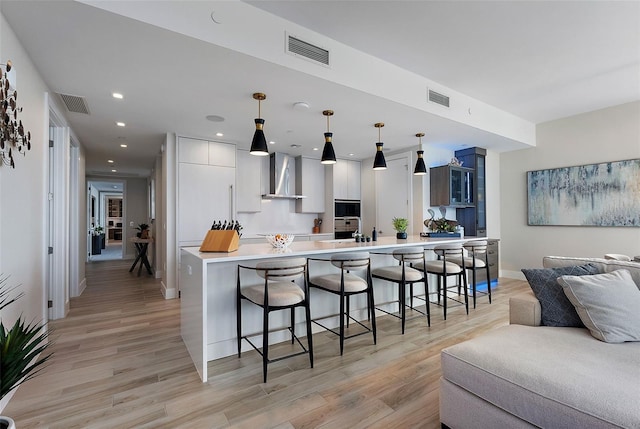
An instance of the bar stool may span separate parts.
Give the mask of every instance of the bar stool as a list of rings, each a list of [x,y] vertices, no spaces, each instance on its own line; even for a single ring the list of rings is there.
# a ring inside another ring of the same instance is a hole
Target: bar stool
[[[426,277],[422,272],[407,265],[425,263],[424,249],[420,247],[409,247],[394,250],[391,254],[395,259],[399,261],[399,265],[395,266],[388,266],[377,268],[372,271],[372,277],[391,282],[398,283],[399,289],[399,297],[398,301],[400,316],[377,307],[376,308],[385,313],[401,319],[402,335],[405,331],[406,311],[406,285],[410,285],[411,289],[410,291],[411,299],[413,299],[413,284],[423,282],[425,286],[425,291],[428,291],[428,285]],[[428,327],[430,324],[430,317],[429,300],[425,299],[426,312],[423,312],[413,307],[411,300],[409,308],[427,316]],[[388,255],[390,253],[375,253]]]
[[[306,258],[291,258],[289,259],[278,259],[258,263],[255,267],[250,267],[238,265],[237,276],[237,304],[236,308],[237,318],[237,342],[238,358],[241,354],[241,340],[245,339],[262,357],[263,363],[263,377],[265,384],[267,380],[267,364],[288,358],[308,353],[311,367],[313,369],[313,353],[308,286],[306,272]],[[291,343],[297,342],[303,351],[286,355],[273,359],[269,359],[269,312],[286,309],[290,309],[290,327],[277,330],[288,329],[291,333]],[[263,309],[263,328],[262,333],[242,335],[242,300],[247,300]],[[295,334],[295,307],[304,307],[306,315],[306,323],[308,351]],[[264,283],[247,286],[241,286],[241,270],[254,270],[258,276],[264,279]],[[248,337],[262,335],[262,352],[258,349]],[[294,282],[297,278],[302,278],[304,283],[303,289]]]
[[[491,293],[491,282],[489,270],[488,253],[488,242],[485,240],[472,240],[464,243],[463,246],[468,255],[464,256],[464,265],[466,269],[471,271],[472,275],[472,280],[471,289],[473,301],[473,308],[476,309],[477,287],[476,272],[483,269],[485,270],[487,282],[487,292],[479,292],[479,293],[488,295],[490,304],[492,300]],[[462,266],[462,256],[453,256],[448,260]],[[460,294],[460,287],[457,293]],[[459,284],[461,283],[459,278]]]
[[[447,306],[447,300],[450,299],[464,305],[468,315],[468,295],[466,285],[466,273],[464,261],[463,259],[460,266],[450,259],[463,256],[463,249],[461,244],[456,243],[435,246],[433,250],[439,259],[432,260],[421,263],[415,264],[414,268],[422,271],[426,274],[433,274],[437,276],[437,289],[438,305],[440,305],[441,297],[443,298],[443,312],[444,320],[446,320]],[[465,286],[464,291],[464,303],[448,296],[447,277],[461,275],[463,276]],[[444,287],[441,281],[444,279]]]
[[[370,256],[368,252],[353,252],[333,255],[330,260],[309,258],[306,261],[320,261],[329,262],[334,266],[340,269],[340,273],[329,274],[311,277],[310,264],[307,273],[309,287],[323,290],[340,296],[340,323],[339,332],[325,326],[317,321],[336,315],[325,316],[311,321],[340,337],[340,355],[343,355],[344,340],[372,332],[374,344],[376,344],[376,325],[374,307],[374,299],[370,263]],[[367,314],[371,324],[371,329],[350,315],[350,296],[366,293],[367,297]],[[350,319],[363,327],[365,331],[345,336],[345,319],[348,328]],[[359,271],[362,275],[356,275],[351,271]]]

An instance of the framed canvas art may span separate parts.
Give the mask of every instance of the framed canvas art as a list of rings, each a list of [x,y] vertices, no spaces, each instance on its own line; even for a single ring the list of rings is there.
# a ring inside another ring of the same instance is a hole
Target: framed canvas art
[[[640,227],[640,159],[626,160],[527,172],[528,218],[528,225],[585,226],[619,226]]]

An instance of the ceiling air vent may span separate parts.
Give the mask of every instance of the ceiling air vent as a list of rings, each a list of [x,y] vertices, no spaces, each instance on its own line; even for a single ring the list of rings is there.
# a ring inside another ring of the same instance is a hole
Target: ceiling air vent
[[[62,100],[69,112],[81,113],[86,114],[90,114],[87,103],[83,97],[65,94],[59,94]]]
[[[445,107],[450,107],[449,101],[449,97],[429,89],[428,92],[428,101],[431,102],[441,105]]]
[[[329,51],[320,47],[311,44],[291,35],[287,34],[287,45],[286,49],[287,53],[305,58],[320,64],[327,66],[329,66]]]

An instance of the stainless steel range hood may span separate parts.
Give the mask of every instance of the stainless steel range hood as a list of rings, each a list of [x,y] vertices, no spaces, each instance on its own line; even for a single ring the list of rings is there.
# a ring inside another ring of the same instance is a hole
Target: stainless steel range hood
[[[269,182],[269,193],[261,196],[266,199],[297,199],[306,198],[306,196],[295,194],[295,179],[296,175],[295,168],[295,159],[289,155],[284,153],[275,152],[270,154]]]

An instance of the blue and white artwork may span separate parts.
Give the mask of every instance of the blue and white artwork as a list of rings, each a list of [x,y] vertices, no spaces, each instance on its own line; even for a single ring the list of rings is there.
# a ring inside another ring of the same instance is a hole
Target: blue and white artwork
[[[640,227],[640,159],[628,160],[527,172],[528,208],[528,225],[593,226],[621,226]]]

